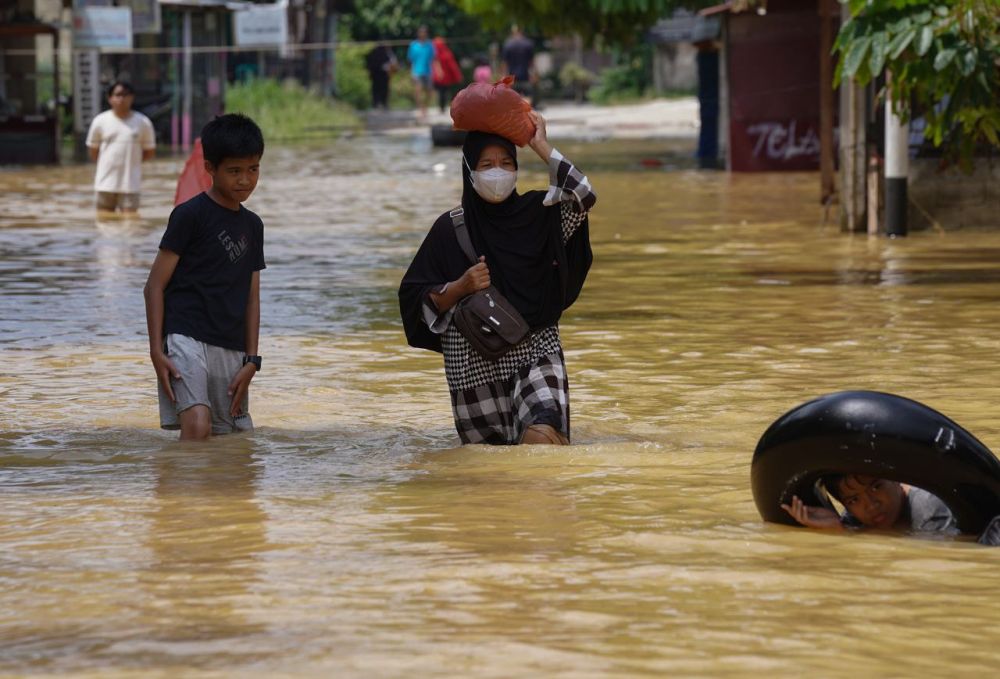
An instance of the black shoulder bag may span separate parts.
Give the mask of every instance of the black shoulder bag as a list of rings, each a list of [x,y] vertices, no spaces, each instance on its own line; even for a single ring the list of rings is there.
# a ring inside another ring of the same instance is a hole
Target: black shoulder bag
[[[494,286],[490,286],[462,298],[454,308],[453,321],[459,331],[479,354],[491,361],[496,361],[506,354],[528,334],[529,326],[518,311]],[[457,240],[466,257],[474,264],[478,262],[464,219],[464,208],[458,207],[449,213],[453,223]]]

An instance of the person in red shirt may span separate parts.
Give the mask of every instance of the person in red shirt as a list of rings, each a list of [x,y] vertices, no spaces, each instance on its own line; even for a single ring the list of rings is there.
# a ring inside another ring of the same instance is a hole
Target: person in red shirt
[[[432,82],[438,93],[439,107],[442,113],[446,112],[450,100],[453,87],[461,83],[463,79],[462,72],[453,53],[447,45],[444,39],[440,36],[433,39],[434,53],[434,60],[432,66]]]

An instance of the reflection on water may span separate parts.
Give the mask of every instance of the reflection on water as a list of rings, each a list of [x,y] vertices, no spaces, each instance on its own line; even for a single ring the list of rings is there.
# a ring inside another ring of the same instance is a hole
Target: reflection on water
[[[671,142],[563,144],[560,149],[589,173],[601,199],[591,221],[596,262],[584,293],[563,324],[577,444],[566,449],[457,447],[439,356],[405,348],[396,316],[396,282],[432,220],[459,197],[458,151],[431,149],[425,141],[364,139],[313,149],[269,149],[252,206],[265,219],[267,268],[262,277],[262,373],[254,380],[256,433],[182,446],[157,428],[153,374],[148,364],[141,290],[170,208],[179,160],[157,160],[146,170],[141,219],[94,221],[90,166],[0,172],[0,673],[90,676],[308,676],[738,675],[809,670],[818,675],[979,673],[996,666],[1000,621],[993,605],[997,552],[957,540],[905,540],[865,534],[848,538],[760,523],[749,492],[749,460],[758,436],[778,415],[814,395],[851,387],[897,392],[939,408],[994,448],[1000,447],[994,380],[1000,306],[996,305],[1000,235],[990,232],[919,233],[897,241],[844,235],[822,222],[814,175],[739,176],[694,171],[684,149]],[[538,162],[523,161],[524,181],[542,187],[546,178]]]
[[[153,659],[155,665],[168,664],[182,647],[180,663],[186,663],[188,654],[207,648],[215,655],[254,656],[250,644],[234,655],[227,650],[233,640],[261,632],[267,625],[247,614],[243,602],[252,596],[258,579],[258,560],[269,548],[265,527],[266,517],[255,496],[261,463],[254,457],[252,440],[232,436],[210,446],[173,444],[156,453],[151,461],[155,476],[154,495],[156,503],[149,516],[148,549],[152,560],[138,576],[154,627],[128,642],[116,644],[113,651],[126,657],[133,656],[136,667],[147,665],[150,652],[163,657]]]

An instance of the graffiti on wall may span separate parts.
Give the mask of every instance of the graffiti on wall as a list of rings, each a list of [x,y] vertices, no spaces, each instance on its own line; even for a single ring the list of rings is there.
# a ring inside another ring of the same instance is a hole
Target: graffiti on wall
[[[753,139],[753,148],[752,153],[755,158],[765,158],[771,160],[788,160],[800,157],[818,157],[820,150],[820,142],[818,134],[814,127],[806,124],[804,131],[797,125],[797,121],[793,120],[788,122],[766,122],[754,124],[747,127],[747,132]]]
[[[771,119],[765,118],[751,121],[732,121],[730,130],[732,170],[739,171],[810,170],[818,168],[820,156],[819,120],[813,119]],[[836,148],[837,127],[834,127],[834,143]]]

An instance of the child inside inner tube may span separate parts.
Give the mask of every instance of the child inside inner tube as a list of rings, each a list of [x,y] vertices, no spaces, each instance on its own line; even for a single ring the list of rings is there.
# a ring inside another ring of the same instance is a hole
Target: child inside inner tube
[[[793,496],[791,504],[781,504],[782,508],[799,523],[808,527],[841,530],[852,528],[873,528],[885,530],[944,533],[953,535],[959,533],[956,521],[945,503],[927,491],[886,479],[857,474],[838,474],[822,477],[821,482],[825,489],[845,507],[843,516],[832,509],[805,505],[798,496]]]

